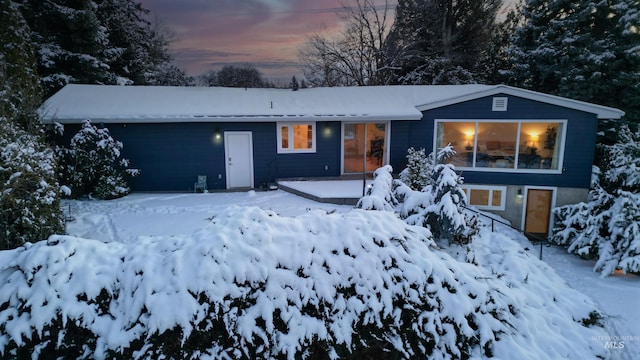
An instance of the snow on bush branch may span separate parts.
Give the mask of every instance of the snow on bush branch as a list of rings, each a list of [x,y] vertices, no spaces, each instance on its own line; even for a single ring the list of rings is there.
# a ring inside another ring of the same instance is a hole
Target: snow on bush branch
[[[148,237],[132,244],[108,243],[57,235],[48,240],[0,254],[0,353],[6,356],[27,353],[38,359],[46,356],[74,358],[152,358],[273,359],[358,357],[358,353],[372,347],[401,357],[460,358],[499,355],[522,348],[537,354],[550,350],[549,357],[562,357],[576,348],[584,354],[588,336],[601,335],[601,330],[584,327],[577,322],[587,317],[594,308],[570,290],[543,285],[550,276],[520,266],[531,259],[523,252],[517,260],[504,249],[500,260],[478,250],[475,261],[493,261],[494,273],[430,249],[427,229],[407,225],[390,212],[354,210],[343,215],[312,212],[291,219],[257,208],[230,207],[192,236]],[[552,340],[558,345],[546,350],[529,340],[529,328],[542,333],[553,333],[559,327],[568,336]],[[522,278],[530,271],[534,290],[517,285],[516,278]],[[494,274],[508,268],[507,281]],[[545,322],[547,311],[554,316]]]
[[[473,224],[475,220],[469,217],[464,213],[463,208],[466,204],[466,195],[460,187],[462,179],[455,171],[455,167],[451,164],[446,163],[449,158],[455,155],[453,147],[448,145],[437,153],[433,153],[427,157],[423,148],[417,151],[411,147],[408,151],[408,166],[400,173],[400,180],[393,180],[391,166],[387,165],[376,170],[374,174],[374,180],[366,195],[360,199],[356,207],[368,210],[380,210],[393,211],[397,208],[401,217],[409,224],[428,227],[436,238],[460,242],[468,242],[475,230]]]
[[[72,191],[72,196],[77,197],[89,195],[104,199],[111,199],[127,195],[130,190],[127,184],[127,178],[139,175],[139,170],[130,168],[128,159],[121,158],[122,143],[113,139],[107,128],[98,128],[91,124],[90,120],[85,120],[77,134],[71,139],[70,148],[59,148],[59,155],[61,159],[60,172],[61,181],[70,187]]]
[[[37,241],[53,234],[63,232],[62,219],[62,213],[59,206],[59,186],[55,178],[55,162],[53,151],[44,144],[38,136],[29,134],[13,122],[0,117],[0,188],[0,250],[18,247],[28,241]]]
[[[555,209],[556,220],[552,241],[567,246],[569,252],[596,260],[594,271],[600,271],[604,277],[619,269],[625,272],[640,273],[640,132],[633,135],[625,125],[618,133],[618,142],[605,148],[605,153],[608,159],[607,168],[602,171],[594,166],[589,202],[565,206]]]

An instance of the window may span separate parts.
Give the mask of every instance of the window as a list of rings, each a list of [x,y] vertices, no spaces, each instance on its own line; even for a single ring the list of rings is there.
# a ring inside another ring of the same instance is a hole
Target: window
[[[277,133],[278,137],[278,153],[290,153],[294,152],[303,153],[308,153],[315,152],[316,141],[315,138],[315,123],[278,123],[278,129]]]
[[[506,187],[502,186],[491,186],[469,185],[463,185],[462,188],[465,192],[467,196],[468,204],[480,208],[478,209],[505,210]]]
[[[507,120],[503,121],[489,120],[470,121],[466,120],[436,120],[435,149],[440,149],[448,144],[452,144],[457,154],[448,161],[457,167],[479,169],[485,171],[548,172],[559,173],[562,168],[562,155],[566,120],[545,121],[527,120]]]
[[[362,173],[363,169],[367,172],[373,172],[386,163],[387,155],[386,142],[388,131],[388,123],[343,123],[343,173]]]

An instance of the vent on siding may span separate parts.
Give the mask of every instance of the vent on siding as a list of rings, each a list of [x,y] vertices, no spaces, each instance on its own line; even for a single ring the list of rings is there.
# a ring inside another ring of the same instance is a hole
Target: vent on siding
[[[507,107],[508,99],[507,97],[494,97],[493,100],[492,111],[507,111]]]

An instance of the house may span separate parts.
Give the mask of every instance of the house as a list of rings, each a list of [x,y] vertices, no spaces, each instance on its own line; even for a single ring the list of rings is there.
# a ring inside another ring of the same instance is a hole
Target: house
[[[431,151],[452,143],[458,154],[451,160],[463,174],[465,190],[472,205],[495,212],[530,232],[546,234],[551,226],[551,207],[587,200],[599,119],[618,119],[625,114],[620,110],[507,86],[468,85],[347,87],[302,89],[298,90],[185,87],[68,85],[46,101],[41,110],[44,123],[58,122],[65,126],[67,136],[74,134],[84,119],[108,128],[114,138],[124,143],[123,154],[142,174],[131,182],[135,191],[188,191],[199,173],[208,175],[208,189],[256,188],[280,178],[311,177],[332,177],[354,173],[371,172],[383,164],[390,164],[398,172],[405,166],[407,149],[412,147]]]

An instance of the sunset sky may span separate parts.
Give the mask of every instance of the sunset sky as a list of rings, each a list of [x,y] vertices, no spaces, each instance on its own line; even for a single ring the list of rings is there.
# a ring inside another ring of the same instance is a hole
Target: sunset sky
[[[210,70],[219,70],[223,65],[249,63],[258,68],[268,80],[288,80],[294,75],[300,76],[298,51],[308,36],[321,31],[335,32],[341,29],[341,20],[337,13],[342,7],[343,0],[153,0],[140,0],[144,7],[151,10],[151,16],[161,21],[175,36],[171,46],[176,65],[186,70],[189,75],[197,75]],[[398,1],[388,1],[393,7]],[[384,4],[384,0],[378,0],[378,4]]]
[[[151,11],[151,15],[162,21],[175,35],[171,48],[176,64],[187,71],[188,75],[197,75],[209,70],[218,69],[227,64],[249,63],[255,66],[269,79],[288,79],[300,73],[298,62],[298,50],[308,36],[326,28],[328,32],[340,29],[340,19],[336,13],[341,7],[340,0],[182,0],[141,0],[142,5]]]

